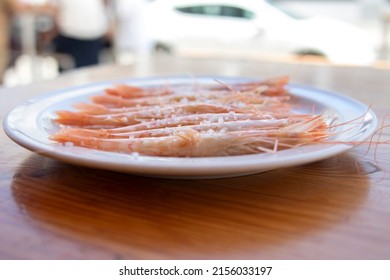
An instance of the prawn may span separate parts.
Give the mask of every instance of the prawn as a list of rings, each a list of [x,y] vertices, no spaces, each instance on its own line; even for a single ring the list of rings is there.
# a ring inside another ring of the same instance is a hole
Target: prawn
[[[303,114],[291,114],[291,96],[285,87],[289,78],[281,78],[261,82],[239,83],[228,85],[222,83],[197,87],[195,92],[186,85],[179,85],[167,87],[142,88],[129,85],[117,85],[104,91],[103,95],[91,96],[92,103],[80,103],[75,105],[76,111],[59,110],[54,121],[62,127],[59,131],[51,135],[52,140],[65,145],[73,145],[106,151],[131,154],[136,153],[152,156],[197,157],[236,155],[271,152],[309,144],[323,142],[331,136],[330,127],[323,115]]]
[[[199,130],[195,127],[176,128],[165,130],[163,129],[158,131],[157,135],[153,135],[153,131],[139,131],[132,134],[118,135],[114,135],[105,130],[95,130],[66,128],[55,134],[51,138],[57,142],[106,151],[126,153],[138,153],[143,155],[158,156],[191,157],[236,155],[262,152],[266,149],[271,149],[276,141],[278,142],[278,148],[284,148],[307,144],[317,143],[328,137],[329,133],[323,129],[326,125],[319,115],[314,117],[294,124],[285,125],[280,128],[272,126],[262,129],[257,126],[250,125],[248,129],[240,129],[232,131]]]
[[[163,119],[174,117],[179,114],[184,115],[208,113],[226,113],[232,111],[232,108],[222,105],[206,104],[187,104],[175,106],[158,107],[160,106],[149,107],[144,110],[136,110],[122,113],[108,114],[90,114],[83,112],[76,112],[64,110],[57,111],[57,117],[55,121],[60,124],[66,125],[89,126],[113,126],[111,127],[123,126],[140,123],[142,120]],[[235,110],[235,112],[243,112],[243,110]]]
[[[137,98],[151,96],[158,96],[167,95],[171,93],[168,89],[153,89],[155,88],[147,89],[130,85],[123,84],[119,84],[114,87],[105,89],[105,93],[109,94],[107,95],[111,95],[118,96],[124,98]]]

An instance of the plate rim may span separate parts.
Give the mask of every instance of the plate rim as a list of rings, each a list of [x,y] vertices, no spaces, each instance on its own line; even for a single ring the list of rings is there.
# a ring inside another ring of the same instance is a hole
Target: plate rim
[[[238,176],[258,173],[277,168],[299,165],[327,158],[348,150],[356,146],[348,143],[334,144],[316,144],[317,149],[322,146],[323,148],[303,156],[295,155],[288,157],[284,156],[284,162],[279,158],[286,154],[286,150],[280,151],[274,154],[260,154],[220,157],[184,158],[140,156],[141,160],[139,158],[133,159],[128,162],[97,161],[89,158],[81,157],[77,154],[66,151],[66,147],[60,151],[53,149],[54,145],[50,147],[38,141],[31,136],[26,135],[15,127],[12,118],[22,109],[37,103],[47,101],[48,97],[55,97],[69,92],[108,86],[120,83],[144,83],[149,81],[176,80],[180,81],[221,79],[226,80],[262,80],[258,78],[243,76],[219,76],[203,75],[192,77],[177,75],[175,76],[133,77],[125,79],[120,79],[90,83],[78,86],[67,87],[38,95],[18,105],[5,115],[3,122],[3,128],[8,137],[22,147],[42,155],[72,164],[82,165],[88,167],[104,169],[145,176],[189,179],[196,178],[217,178]],[[291,90],[293,95],[298,95],[294,90],[314,91],[338,99],[342,99],[346,102],[365,109],[370,118],[371,125],[364,134],[363,141],[369,138],[376,129],[378,122],[375,114],[370,107],[353,98],[340,93],[319,88],[312,86],[293,83],[288,83],[287,87]],[[182,162],[203,163],[223,159],[224,165],[210,169],[209,165],[203,166],[192,165],[191,169],[178,163],[172,165],[171,161]],[[109,157],[114,154],[116,159],[123,155],[111,152],[97,151],[90,149],[77,147],[77,148],[97,155],[97,159],[103,155]],[[251,159],[245,165],[233,164],[227,164],[227,159],[240,159],[239,162]],[[256,158],[260,160],[265,158],[268,160],[268,164],[253,162]],[[305,150],[309,146],[304,146],[287,150],[294,151]]]

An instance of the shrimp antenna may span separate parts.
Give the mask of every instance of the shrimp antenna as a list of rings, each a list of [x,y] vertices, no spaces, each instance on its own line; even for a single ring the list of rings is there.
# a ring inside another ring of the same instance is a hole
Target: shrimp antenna
[[[258,109],[249,102],[247,100],[242,94],[230,86],[220,81],[215,79],[216,82],[224,86],[230,90],[239,97],[241,101],[242,101],[256,113],[258,114],[261,113]]]

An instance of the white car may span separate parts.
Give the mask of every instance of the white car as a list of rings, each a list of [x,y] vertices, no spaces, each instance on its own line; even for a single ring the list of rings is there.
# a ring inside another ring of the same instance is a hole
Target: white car
[[[149,5],[151,38],[157,46],[173,52],[179,52],[185,50],[195,50],[216,49],[222,52],[227,49],[233,50],[259,52],[265,53],[304,54],[320,55],[332,62],[339,63],[367,64],[375,60],[375,49],[373,40],[362,30],[348,23],[326,18],[299,18],[279,8],[268,1],[260,0],[155,0]]]

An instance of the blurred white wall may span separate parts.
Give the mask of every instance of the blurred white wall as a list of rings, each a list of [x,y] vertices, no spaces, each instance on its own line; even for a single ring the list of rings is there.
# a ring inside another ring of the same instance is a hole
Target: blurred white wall
[[[322,0],[276,0],[272,1],[304,15],[311,16],[324,16],[338,19],[350,22],[363,27],[367,25],[378,23],[381,20],[382,12],[386,6],[390,6],[390,1],[384,0],[337,0],[339,1],[332,0],[328,1]]]
[[[277,1],[273,1],[280,5],[296,12],[304,16],[322,16],[334,18],[346,21],[355,24],[359,23],[360,17],[360,6],[358,5],[358,1],[298,1],[292,0],[288,1],[284,0]]]
[[[369,33],[376,44],[379,56],[386,59],[390,59],[390,19],[390,0],[327,0],[273,0],[278,4],[292,10],[305,16],[323,16],[345,21],[352,23],[364,29]]]
[[[150,54],[152,47],[152,42],[149,36],[147,14],[147,0],[114,0],[114,10],[116,21],[114,40],[114,49],[117,63],[124,64],[131,63],[134,59],[147,56]]]

